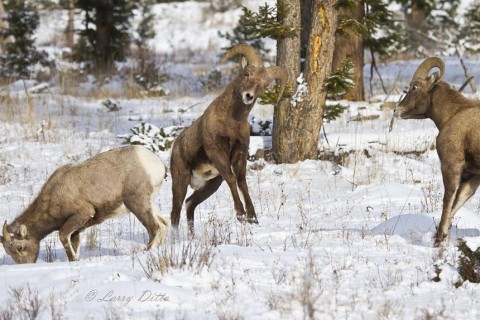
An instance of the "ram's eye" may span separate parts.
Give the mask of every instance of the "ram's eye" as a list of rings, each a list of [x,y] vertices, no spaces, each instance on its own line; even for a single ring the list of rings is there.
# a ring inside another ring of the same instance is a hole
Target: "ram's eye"
[[[417,88],[417,86],[412,86],[411,91],[415,91]]]
[[[244,74],[245,77],[250,77],[251,76],[251,72],[249,71],[245,71]]]

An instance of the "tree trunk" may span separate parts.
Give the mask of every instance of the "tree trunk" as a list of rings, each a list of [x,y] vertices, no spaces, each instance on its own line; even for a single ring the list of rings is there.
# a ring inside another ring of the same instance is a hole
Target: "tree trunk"
[[[323,122],[323,110],[326,98],[325,83],[325,78],[331,71],[338,14],[336,7],[337,0],[314,0],[312,10],[312,22],[309,34],[309,45],[307,51],[305,75],[306,84],[308,89],[307,93],[302,97],[290,102],[287,108],[284,122],[280,124],[279,131],[286,136],[285,140],[289,143],[288,147],[277,154],[277,163],[292,163],[309,159],[318,159],[318,144],[320,129]]]
[[[300,11],[301,9],[301,50],[306,52],[307,46],[308,48],[309,39],[309,35],[311,27],[312,15],[311,11],[312,11],[313,0],[301,0]]]
[[[111,65],[113,62],[112,55],[109,51],[110,44],[112,36],[111,34],[114,30],[114,16],[113,18],[114,1],[110,0],[97,0],[96,9],[96,19],[95,23],[96,27],[96,67],[102,72],[109,70]]]
[[[407,34],[411,47],[414,48],[423,47],[428,49],[436,46],[436,43],[430,39],[427,33],[428,29],[426,22],[427,11],[424,4],[423,4],[422,0],[412,0],[412,3],[410,11],[406,13]]]
[[[0,0],[0,30],[4,30],[8,29],[8,24],[3,18],[5,14],[3,3]],[[6,40],[3,36],[0,36],[0,54],[2,54],[4,53],[6,48],[5,47],[7,41]]]
[[[332,71],[335,70],[343,65],[348,58],[355,64],[354,77],[355,86],[344,95],[341,98],[352,101],[364,101],[364,95],[363,69],[364,65],[364,42],[362,36],[357,35],[350,31],[346,31],[346,35],[341,32],[337,32],[336,37]],[[339,22],[343,19],[353,19],[360,21],[364,16],[364,9],[363,5],[359,0],[354,8],[343,8],[339,10]]]
[[[334,47],[335,47],[335,33],[337,28],[338,12],[336,5],[338,0],[315,0],[312,10],[312,24],[310,34],[310,44],[307,51],[306,68],[305,72],[308,92],[305,98],[297,107],[298,122],[296,126],[297,132],[297,144],[294,161],[298,161],[308,159],[317,159],[318,155],[318,143],[320,130],[323,123],[323,111],[326,98],[325,81],[326,77],[331,71]]]
[[[278,40],[277,43],[277,65],[284,68],[288,71],[289,77],[287,87],[289,92],[285,93],[286,98],[280,100],[274,111],[274,125],[272,135],[272,153],[273,157],[277,163],[281,163],[285,161],[283,156],[288,153],[291,148],[292,139],[291,132],[284,127],[290,127],[290,94],[296,91],[297,85],[296,80],[300,73],[300,0],[277,0],[277,8],[284,7],[286,14],[282,22],[284,26],[297,30],[296,34],[290,37]]]
[[[74,0],[68,0],[68,22],[66,32],[66,47],[73,48],[74,46],[74,29],[75,7]]]

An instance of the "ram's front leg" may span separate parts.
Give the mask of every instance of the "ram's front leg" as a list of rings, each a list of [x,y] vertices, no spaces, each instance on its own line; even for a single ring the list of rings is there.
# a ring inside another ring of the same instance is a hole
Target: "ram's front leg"
[[[70,261],[75,261],[79,260],[79,233],[83,228],[86,223],[95,213],[93,207],[86,206],[77,211],[73,211],[69,218],[66,221],[59,231],[59,237],[61,242],[64,247],[67,256]]]
[[[248,187],[246,180],[246,169],[247,161],[248,145],[241,145],[234,149],[232,155],[232,168],[237,180],[238,187],[243,198],[245,203],[245,207],[247,215],[247,222],[252,223],[258,223],[258,222],[253,203],[249,194]]]
[[[232,171],[232,167],[228,150],[228,145],[225,143],[216,143],[215,145],[211,145],[206,151],[207,155],[219,173],[227,183],[230,189],[234,203],[234,206],[238,220],[242,221],[245,220],[246,213],[243,205],[240,199],[237,186],[237,179]]]

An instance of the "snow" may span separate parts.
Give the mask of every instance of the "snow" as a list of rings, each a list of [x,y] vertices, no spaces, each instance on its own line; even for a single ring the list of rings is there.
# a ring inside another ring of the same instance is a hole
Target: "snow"
[[[374,80],[374,94],[367,103],[340,102],[350,107],[339,119],[326,124],[318,146],[332,159],[277,165],[261,160],[248,163],[247,183],[258,215],[259,225],[243,225],[236,221],[230,191],[225,184],[196,210],[195,225],[196,239],[188,240],[185,211],[182,211],[179,240],[169,237],[164,247],[144,252],[148,235],[139,221],[131,214],[110,220],[85,232],[81,244],[80,262],[68,262],[56,232],[42,240],[37,264],[16,265],[0,245],[0,314],[11,307],[20,318],[22,303],[14,299],[13,290],[30,288],[33,292],[27,300],[37,293],[41,304],[39,319],[51,319],[55,312],[65,319],[107,318],[132,319],[176,318],[197,319],[342,319],[418,319],[422,318],[475,319],[480,317],[479,284],[466,282],[458,288],[453,285],[459,280],[456,240],[463,237],[473,250],[480,247],[480,195],[475,195],[455,216],[449,239],[443,248],[433,248],[432,237],[441,215],[443,190],[439,161],[435,149],[436,128],[430,120],[411,120],[395,121],[391,132],[388,127],[393,113],[384,103],[399,101],[401,92],[384,95]],[[124,89],[120,79],[112,78],[109,83],[111,90],[98,95],[98,85],[92,77],[83,83],[84,95],[67,95],[54,86],[40,92],[30,89],[46,87],[43,83],[31,81],[14,83],[0,93],[9,95],[0,102],[0,221],[10,221],[28,205],[54,170],[65,163],[76,163],[122,143],[117,136],[128,134],[131,128],[143,121],[159,127],[186,126],[198,117],[219,92],[203,94],[195,86],[194,68],[217,68],[220,49],[224,44],[215,31],[233,27],[239,11],[235,9],[224,14],[206,15],[208,3],[186,2],[157,5],[155,11],[159,18],[157,28],[163,32],[153,43],[157,51],[172,52],[187,50],[200,51],[197,57],[181,61],[174,59],[166,64],[165,70],[182,77],[186,89],[170,90],[171,94],[159,98],[131,99],[117,95]],[[405,88],[421,59],[378,65],[387,87]],[[465,78],[457,58],[447,58],[445,80],[459,88]],[[168,176],[156,200],[164,218],[168,219],[171,208],[171,180]],[[256,119],[271,120],[274,107],[256,105],[251,113]],[[252,137],[249,152],[254,155],[258,147],[271,147],[271,137]],[[101,104],[112,91],[120,111],[110,112]],[[466,57],[471,74],[480,74],[479,59]],[[169,163],[170,151],[157,152],[165,164]],[[48,24],[42,24],[38,39],[49,33]],[[436,267],[441,269],[439,282],[434,281]],[[162,259],[166,256],[171,258],[169,265]],[[29,104],[24,88],[29,90]],[[372,115],[370,120],[357,121]]]
[[[304,98],[308,93],[308,87],[306,83],[302,72],[297,78],[296,80],[297,84],[297,88],[296,91],[292,97],[290,102],[292,106],[296,107],[297,105],[298,104],[302,102]]]

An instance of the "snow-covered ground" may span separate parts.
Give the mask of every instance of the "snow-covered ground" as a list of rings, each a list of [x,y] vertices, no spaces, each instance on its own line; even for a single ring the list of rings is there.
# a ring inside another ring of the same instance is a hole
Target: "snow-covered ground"
[[[431,239],[440,218],[443,188],[435,143],[436,129],[430,120],[395,121],[389,132],[392,110],[385,107],[385,101],[397,101],[420,60],[398,62],[378,66],[389,89],[397,87],[390,96],[382,95],[377,82],[371,102],[353,103],[339,119],[327,124],[320,143],[323,160],[277,166],[260,160],[248,164],[248,184],[259,219],[259,225],[241,225],[236,221],[230,193],[226,185],[196,209],[196,239],[192,240],[182,233],[179,241],[168,240],[164,247],[148,252],[142,251],[149,235],[132,214],[108,221],[85,232],[82,242],[80,262],[68,262],[56,232],[42,241],[37,264],[16,265],[0,245],[0,318],[12,309],[16,320],[34,308],[31,303],[37,296],[41,319],[306,319],[476,319],[480,317],[480,285],[466,282],[457,289],[458,271],[456,239],[464,237],[472,247],[480,246],[480,196],[476,195],[455,215],[450,242],[442,249],[433,248]],[[102,151],[121,145],[119,137],[142,120],[160,126],[187,125],[201,114],[217,94],[179,94],[175,92],[162,98],[135,99],[115,98],[121,110],[109,113],[102,103],[105,98],[61,95],[56,88],[30,95],[31,103],[27,102],[23,82],[9,87],[0,100],[0,221],[10,221],[30,203],[51,173],[62,164],[82,161]],[[179,24],[191,12],[198,12],[198,2],[180,4],[162,5],[155,11],[168,21],[157,29],[167,34],[175,28],[196,37],[172,36],[166,43],[156,42],[157,49],[196,48],[206,59],[198,63],[215,69],[222,44],[214,31],[220,22],[228,29],[234,26],[239,10],[214,17],[194,15],[189,24]],[[459,87],[465,77],[457,59],[448,57],[445,80]],[[167,220],[171,207],[171,181],[167,178],[156,201]],[[272,106],[257,105],[251,114],[260,119],[270,119],[273,112]],[[472,75],[480,74],[479,59],[467,59]],[[252,136],[252,145],[269,145],[269,138]],[[187,78],[192,76],[183,72],[196,68],[193,61],[176,71]],[[159,156],[168,164],[169,152],[160,152]],[[185,215],[182,211],[181,231],[186,231]],[[440,268],[440,282],[432,281]]]

